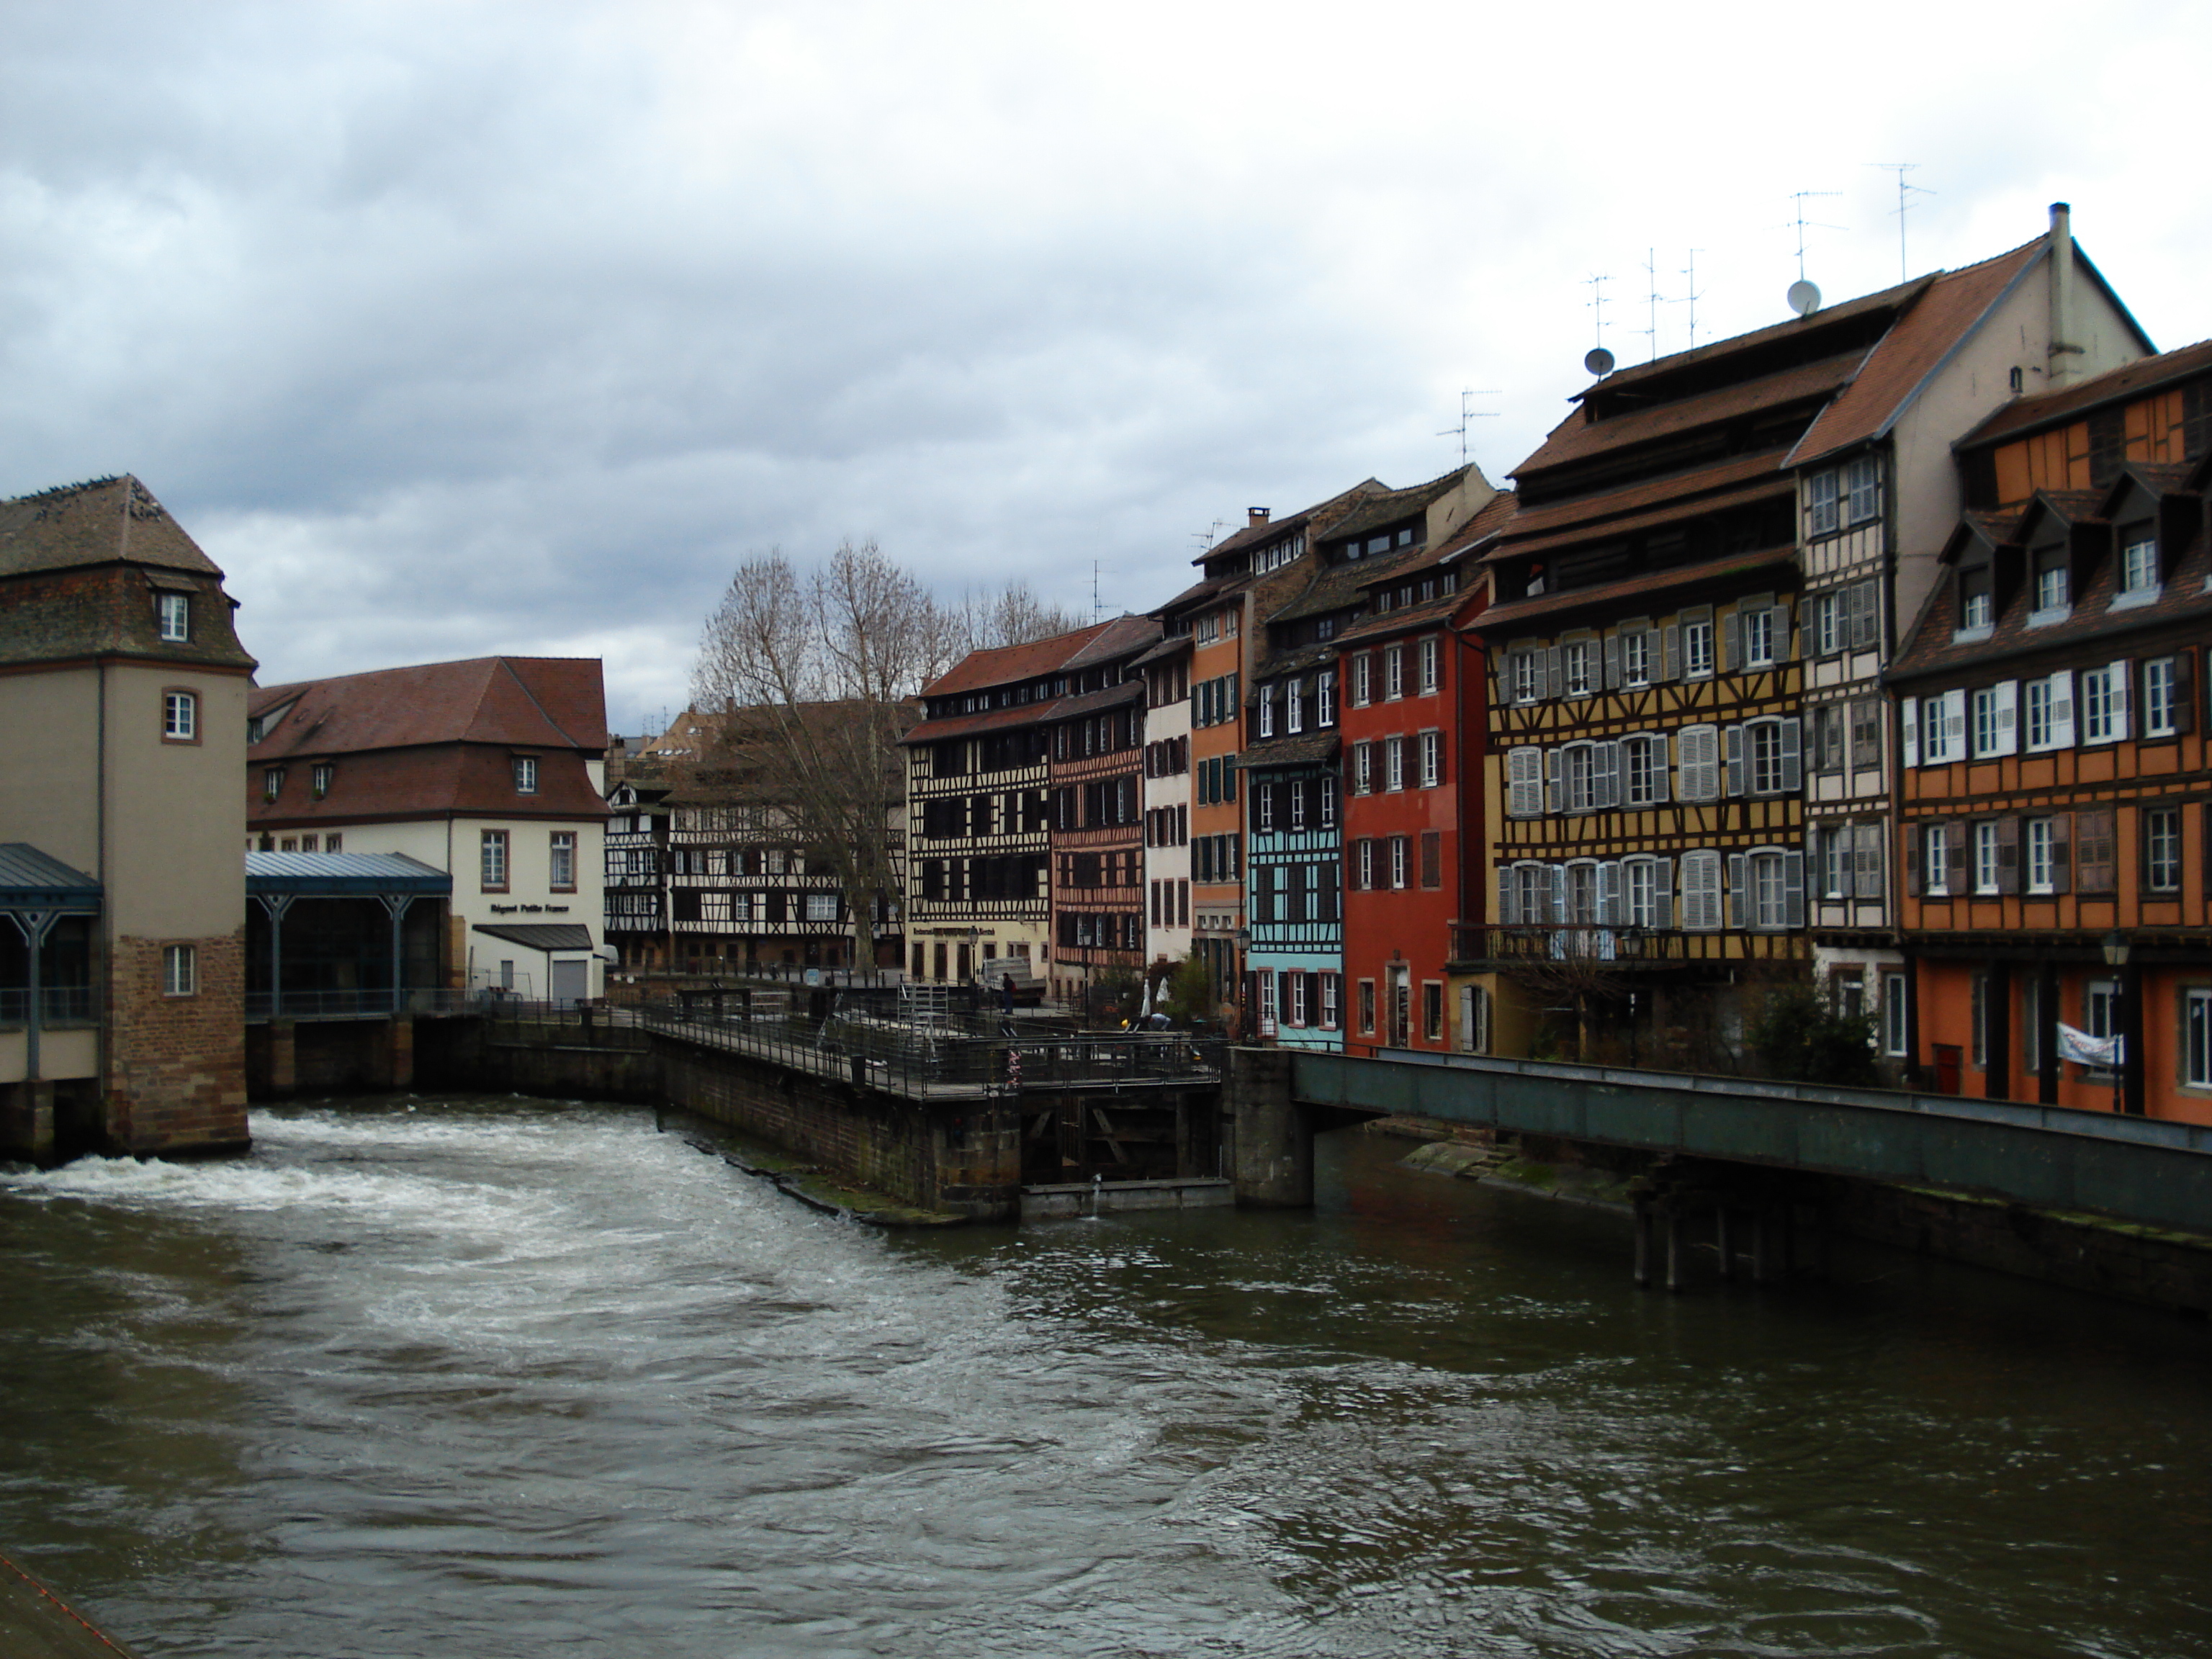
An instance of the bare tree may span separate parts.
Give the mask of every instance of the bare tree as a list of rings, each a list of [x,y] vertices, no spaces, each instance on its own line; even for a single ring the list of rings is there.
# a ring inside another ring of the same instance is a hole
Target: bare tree
[[[968,650],[988,649],[1025,643],[1069,632],[1085,626],[1090,619],[1040,600],[1024,580],[1016,580],[1001,589],[971,592],[963,597],[958,617]]]

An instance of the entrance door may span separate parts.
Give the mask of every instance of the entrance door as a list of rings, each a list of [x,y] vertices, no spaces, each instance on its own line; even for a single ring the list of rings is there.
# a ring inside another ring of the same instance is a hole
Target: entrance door
[[[589,964],[587,960],[556,960],[550,964],[552,1000],[558,1006],[568,1006],[588,997]]]
[[[1389,1018],[1389,1046],[1400,1048],[1410,1047],[1410,965],[1402,963],[1391,964],[1389,971],[1390,992]]]

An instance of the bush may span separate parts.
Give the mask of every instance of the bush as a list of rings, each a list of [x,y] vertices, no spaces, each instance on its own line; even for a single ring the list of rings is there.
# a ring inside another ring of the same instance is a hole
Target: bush
[[[1746,1036],[1758,1075],[1778,1080],[1865,1086],[1879,1085],[1881,1079],[1874,1052],[1874,1018],[1849,1017],[1831,1007],[1809,985],[1792,984],[1770,988]]]

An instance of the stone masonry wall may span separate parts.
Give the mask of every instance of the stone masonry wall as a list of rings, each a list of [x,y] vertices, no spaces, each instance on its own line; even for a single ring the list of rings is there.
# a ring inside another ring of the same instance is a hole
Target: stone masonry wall
[[[167,997],[162,989],[164,947],[180,941],[124,938],[114,941],[110,955],[106,1139],[118,1152],[143,1154],[236,1148],[248,1144],[244,1027],[244,939],[243,931],[197,940],[198,991],[189,997]]]

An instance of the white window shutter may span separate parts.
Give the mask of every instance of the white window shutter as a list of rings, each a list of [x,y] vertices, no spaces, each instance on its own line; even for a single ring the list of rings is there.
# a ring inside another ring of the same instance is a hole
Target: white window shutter
[[[1674,927],[1674,860],[1662,858],[1654,860],[1654,890],[1655,897],[1654,926],[1661,930]]]
[[[1553,698],[1564,696],[1567,690],[1564,673],[1562,648],[1556,645],[1548,648],[1545,654],[1547,662],[1546,696]]]
[[[1902,765],[1907,768],[1917,768],[1921,763],[1918,731],[1918,713],[1919,701],[1917,697],[1906,696],[1901,700],[1899,706],[1902,732]]]
[[[1566,894],[1567,872],[1565,865],[1554,865],[1550,867],[1550,913],[1545,920],[1555,924],[1564,921],[1566,913]]]
[[[1722,653],[1719,668],[1722,672],[1734,672],[1742,661],[1741,613],[1732,608],[1723,620],[1721,636]]]
[[[1662,734],[1644,739],[1650,748],[1650,774],[1653,804],[1666,804],[1669,799],[1668,781],[1669,775],[1668,747],[1667,737]]]
[[[1620,744],[1615,740],[1595,744],[1593,757],[1593,803],[1601,809],[1618,808],[1620,804]]]
[[[2070,671],[2060,671],[2050,676],[2051,745],[2055,748],[2071,748],[2075,743],[2075,707],[2073,675]]]
[[[1746,854],[1732,852],[1726,858],[1728,905],[1726,927],[1741,929],[1749,926],[1746,910]]]
[[[1805,787],[1805,728],[1793,714],[1789,719],[1782,722],[1782,790],[1784,794],[1793,795]]]
[[[2124,740],[2130,735],[2130,708],[2132,678],[2130,662],[2124,660],[2111,664],[2106,670],[2113,714],[2112,728],[2114,738]]]
[[[1730,796],[1741,796],[1745,793],[1744,730],[1741,725],[1731,725],[1726,728],[1726,793]]]
[[[1562,811],[1561,751],[1556,748],[1543,750],[1544,769],[1546,777],[1545,790],[1545,811],[1555,814]]]
[[[1784,854],[1784,919],[1786,926],[1795,928],[1805,926],[1805,857],[1802,852],[1790,851]]]
[[[1771,625],[1777,662],[1794,660],[1802,653],[1802,634],[1792,630],[1790,611],[1787,606],[1778,605],[1771,611]]]
[[[1618,633],[1607,633],[1603,641],[1603,688],[1608,691],[1619,690],[1621,681],[1621,643]]]
[[[1518,890],[1516,870],[1509,865],[1498,871],[1498,919],[1500,926],[1516,926],[1519,921],[1517,911]]]
[[[1599,866],[1599,920],[1601,926],[1616,927],[1622,925],[1622,866],[1618,862],[1605,862]]]
[[[1955,689],[1943,694],[1943,717],[1945,723],[1946,757],[1954,760],[1960,758],[1965,755],[1966,728],[1966,691],[1963,689]]]
[[[1668,624],[1662,632],[1662,649],[1657,677],[1661,680],[1671,682],[1680,678],[1680,629],[1679,624]]]
[[[1992,753],[2000,756],[2012,755],[2017,751],[2018,682],[2007,680],[1994,687],[1994,743]]]

